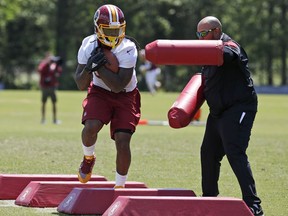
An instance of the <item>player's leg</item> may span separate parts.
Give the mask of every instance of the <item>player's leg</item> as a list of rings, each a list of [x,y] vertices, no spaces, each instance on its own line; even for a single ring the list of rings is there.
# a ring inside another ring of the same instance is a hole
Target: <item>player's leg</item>
[[[136,89],[131,92],[118,94],[115,100],[115,107],[113,115],[116,118],[112,118],[110,126],[111,132],[111,138],[115,140],[116,150],[117,151],[116,156],[116,169],[115,184],[115,188],[125,187],[125,182],[126,182],[129,169],[131,161],[130,143],[132,135],[135,131],[140,118],[140,95],[138,89]],[[121,101],[121,105],[119,105],[119,101]]]
[[[46,116],[46,100],[44,103],[42,100],[41,109],[41,123],[44,124],[46,123],[45,114]]]
[[[149,71],[147,71],[145,75],[145,79],[146,81],[147,87],[151,94],[154,94],[156,92],[155,87],[154,83],[155,84],[153,77],[153,73]]]
[[[48,97],[48,95],[46,89],[41,89],[41,123],[44,124],[46,123],[46,104]]]
[[[155,89],[156,90],[161,87],[161,83],[159,82],[157,78],[158,78],[158,74],[159,75],[161,71],[160,68],[157,68],[153,70],[152,73],[153,77],[150,79],[154,80],[150,82],[153,82],[153,85]]]
[[[98,132],[102,129],[103,125],[109,123],[110,118],[111,114],[111,109],[108,101],[109,95],[107,95],[107,91],[100,88],[94,88],[91,91],[83,102],[83,107],[82,124],[84,124],[84,128],[83,128],[81,137],[84,156],[81,164],[79,169],[78,178],[80,182],[85,183],[90,180],[92,174],[92,170],[96,159],[96,156],[94,152],[98,134]]]
[[[80,182],[85,183],[89,181],[91,177],[96,158],[94,151],[95,151],[95,146],[97,139],[98,132],[100,131],[103,126],[103,123],[98,120],[86,120],[82,132],[83,154],[84,154],[82,163],[81,163],[78,174],[78,178]]]
[[[225,154],[217,128],[217,122],[218,120],[214,118],[209,115],[207,121],[206,128],[203,140],[201,147],[201,160],[202,182],[202,188],[203,196],[216,196],[219,194],[218,183],[220,172],[221,161],[224,155]]]
[[[126,130],[120,130],[116,132],[115,131],[114,138],[115,136],[116,154],[116,169],[115,184],[115,188],[120,188],[125,187],[125,183],[127,179],[127,176],[128,172],[131,162],[131,157],[130,142],[132,134],[129,130],[125,131]]]
[[[53,118],[53,122],[54,124],[58,124],[62,123],[57,119],[57,100],[56,91],[55,89],[51,89],[51,94],[52,108]]]

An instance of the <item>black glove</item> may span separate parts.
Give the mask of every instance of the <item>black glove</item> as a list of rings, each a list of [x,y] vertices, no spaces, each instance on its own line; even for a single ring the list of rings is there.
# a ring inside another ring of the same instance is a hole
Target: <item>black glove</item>
[[[95,48],[92,52],[90,57],[89,58],[85,67],[85,71],[87,71],[89,73],[95,72],[96,71],[101,67],[107,63],[107,60],[104,54],[100,48]]]

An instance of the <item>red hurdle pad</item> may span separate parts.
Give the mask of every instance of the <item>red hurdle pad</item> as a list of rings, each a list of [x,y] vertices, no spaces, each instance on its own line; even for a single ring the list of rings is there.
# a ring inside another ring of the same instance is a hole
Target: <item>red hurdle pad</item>
[[[78,179],[77,175],[70,175],[38,174],[0,174],[0,200],[15,200],[27,185],[32,181],[78,181]],[[96,175],[92,175],[91,180],[92,181],[107,181],[107,180],[104,176]]]
[[[243,200],[235,198],[211,197],[191,197],[151,196],[119,196],[104,213],[102,216],[116,216],[129,215],[146,216],[148,215],[159,216],[167,215],[180,216],[184,215],[195,216],[253,216],[249,209],[246,205]]]
[[[77,181],[33,181],[28,184],[15,201],[15,204],[18,205],[30,207],[57,207],[75,187],[82,188],[113,188],[116,182],[112,181],[93,181],[95,182],[90,181],[84,184]],[[125,183],[125,188],[147,188],[146,184],[140,182],[129,181]]]
[[[60,204],[57,209],[58,212],[69,214],[103,214],[118,196],[189,196],[196,197],[195,193],[191,190],[179,189],[168,189],[134,188],[115,189],[105,188],[74,188],[70,193]]]

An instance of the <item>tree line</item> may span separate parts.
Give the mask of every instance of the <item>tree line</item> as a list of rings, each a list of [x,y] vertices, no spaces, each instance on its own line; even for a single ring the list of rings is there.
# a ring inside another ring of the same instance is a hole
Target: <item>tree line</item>
[[[6,88],[32,88],[36,85],[33,79],[37,65],[47,51],[51,52],[62,57],[64,61],[64,72],[61,78],[61,89],[76,89],[73,77],[77,62],[77,51],[84,37],[94,33],[93,18],[96,9],[103,4],[114,4],[121,8],[125,15],[127,25],[126,34],[135,38],[144,49],[146,44],[158,39],[196,40],[197,21],[208,15],[216,16],[222,21],[223,31],[239,42],[247,51],[250,61],[249,65],[257,85],[287,85],[287,39],[288,31],[287,22],[288,0],[236,0],[232,1],[222,0],[215,1],[211,0],[124,0],[97,1],[93,0],[36,0],[0,0],[0,83],[4,84]],[[161,66],[163,72],[161,77],[165,91],[180,91],[199,68],[192,66]],[[140,88],[144,86],[139,73],[140,81]],[[27,80],[20,82],[26,76]]]

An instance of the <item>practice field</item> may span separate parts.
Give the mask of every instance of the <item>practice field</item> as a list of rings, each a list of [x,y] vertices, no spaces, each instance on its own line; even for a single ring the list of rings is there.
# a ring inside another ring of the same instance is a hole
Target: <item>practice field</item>
[[[82,158],[81,135],[82,126],[80,122],[82,111],[81,103],[87,92],[58,91],[58,116],[62,122],[61,126],[52,124],[51,104],[48,100],[47,109],[47,121],[45,125],[40,124],[40,91],[10,91],[2,90],[0,96],[0,173],[33,174],[76,174]],[[168,126],[151,126],[139,125],[133,137],[131,145],[132,153],[132,161],[128,180],[144,182],[149,188],[184,188],[193,190],[197,196],[201,196],[200,147],[205,126],[188,126],[182,129],[173,129]],[[288,122],[288,95],[259,95],[259,110],[252,133],[248,154],[258,191],[266,216],[288,216],[288,210]],[[94,169],[94,174],[105,176],[109,181],[114,181],[115,171],[115,148],[109,134],[109,126],[105,126],[99,135],[98,142],[96,147],[97,159]],[[142,119],[167,121],[167,112],[180,93],[159,93],[154,96],[147,93],[142,93]],[[241,198],[239,185],[225,157],[222,163],[220,179],[220,196]],[[0,215],[58,215],[56,208],[32,208],[16,206],[13,201],[0,200]],[[201,121],[205,121],[208,112],[207,105],[203,104]]]

